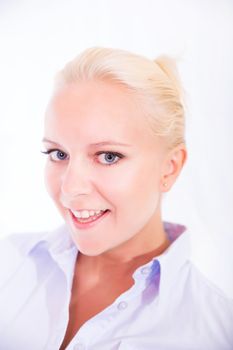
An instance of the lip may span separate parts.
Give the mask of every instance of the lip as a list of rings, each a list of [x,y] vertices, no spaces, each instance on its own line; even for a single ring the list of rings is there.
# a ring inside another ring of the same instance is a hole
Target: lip
[[[72,210],[69,210],[72,220],[73,223],[76,228],[81,229],[87,229],[92,227],[98,224],[99,223],[110,214],[110,210],[108,210],[102,215],[98,217],[94,220],[90,222],[84,223],[80,223],[71,211]]]

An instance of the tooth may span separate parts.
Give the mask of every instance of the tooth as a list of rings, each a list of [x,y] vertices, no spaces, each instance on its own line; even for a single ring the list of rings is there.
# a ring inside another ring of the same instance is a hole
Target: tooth
[[[98,211],[93,210],[87,211],[89,210],[82,210],[80,211],[72,210],[73,213],[76,218],[82,218],[86,219],[90,217],[91,216],[96,216],[101,214],[106,210],[96,210]]]
[[[88,211],[86,210],[82,211],[81,215],[82,213],[82,218],[88,218],[90,216]]]

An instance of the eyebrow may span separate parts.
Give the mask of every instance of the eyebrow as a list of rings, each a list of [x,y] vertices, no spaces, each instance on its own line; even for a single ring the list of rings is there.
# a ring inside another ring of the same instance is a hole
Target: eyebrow
[[[94,143],[90,144],[90,146],[97,146],[112,145],[125,146],[129,147],[132,145],[128,144],[122,143],[114,141],[108,140],[110,141],[106,141]],[[60,146],[62,146],[53,141],[46,138],[44,138],[43,137],[42,142],[47,142],[56,144]]]

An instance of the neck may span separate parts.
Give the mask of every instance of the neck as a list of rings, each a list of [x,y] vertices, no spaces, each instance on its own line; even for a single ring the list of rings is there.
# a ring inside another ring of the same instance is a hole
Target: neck
[[[145,264],[155,257],[163,253],[169,246],[171,242],[169,240],[165,231],[161,220],[156,220],[156,228],[150,225],[137,234],[127,242],[125,242],[119,246],[97,256],[87,256],[80,253],[78,255],[79,268],[81,264],[87,273],[88,270],[89,272],[97,277],[109,275],[111,276],[114,272],[119,272],[122,274],[130,274],[138,267]]]

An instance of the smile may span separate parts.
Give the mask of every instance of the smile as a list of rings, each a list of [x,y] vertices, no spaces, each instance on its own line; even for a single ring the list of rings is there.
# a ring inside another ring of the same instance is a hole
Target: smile
[[[80,229],[84,229],[92,227],[103,220],[105,218],[110,214],[110,210],[101,211],[99,214],[85,218],[81,217],[76,217],[72,211],[70,209],[72,220],[75,226],[76,227]]]

